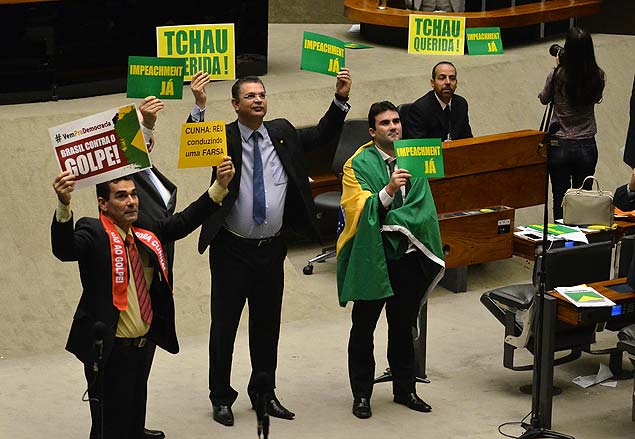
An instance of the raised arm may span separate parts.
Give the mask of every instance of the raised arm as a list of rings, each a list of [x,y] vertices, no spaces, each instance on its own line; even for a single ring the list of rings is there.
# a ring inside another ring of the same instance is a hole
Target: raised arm
[[[347,68],[343,68],[337,75],[335,89],[335,96],[325,114],[320,120],[316,126],[298,130],[300,141],[305,151],[325,145],[335,138],[340,134],[347,112],[350,107],[347,103],[351,89],[352,81],[350,72]]]
[[[210,81],[209,74],[200,71],[193,76],[190,84],[190,88],[195,100],[195,104],[188,118],[187,122],[200,122],[204,121],[207,97],[205,88]]]

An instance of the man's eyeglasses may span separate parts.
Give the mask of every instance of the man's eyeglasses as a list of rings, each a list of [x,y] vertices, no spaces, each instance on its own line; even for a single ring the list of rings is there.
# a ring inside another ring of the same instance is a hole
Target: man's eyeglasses
[[[260,93],[258,94],[254,93],[250,93],[242,97],[246,100],[252,101],[253,100],[257,97],[262,100],[264,100],[266,97],[266,93]]]

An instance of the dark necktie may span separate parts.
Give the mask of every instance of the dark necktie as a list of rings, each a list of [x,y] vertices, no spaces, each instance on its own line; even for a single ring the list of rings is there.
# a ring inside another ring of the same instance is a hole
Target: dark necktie
[[[144,275],[143,267],[134,244],[134,238],[130,235],[126,235],[125,242],[127,248],[136,288],[140,311],[143,321],[149,324],[152,322],[153,314],[150,297]]]
[[[446,105],[446,106],[443,112],[444,114],[444,118],[446,123],[447,131],[447,136],[445,140],[451,140],[452,138],[451,132],[452,128],[451,119],[451,109],[450,105]]]
[[[403,198],[401,188],[399,188],[397,192],[393,195],[393,199],[392,204],[393,208],[397,208],[402,206],[403,204]],[[389,169],[389,178],[395,170],[396,163],[396,159],[392,158],[388,159],[385,159]]]
[[[251,136],[253,143],[253,218],[256,224],[260,225],[266,220],[266,203],[264,182],[262,158],[259,143],[260,132],[254,131]]]

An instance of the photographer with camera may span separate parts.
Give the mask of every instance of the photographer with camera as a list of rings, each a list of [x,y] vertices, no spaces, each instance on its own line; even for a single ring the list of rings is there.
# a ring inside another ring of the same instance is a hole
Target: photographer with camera
[[[596,63],[592,39],[589,33],[578,27],[573,27],[568,30],[564,47],[554,44],[549,49],[550,54],[556,58],[557,67],[549,73],[544,87],[539,96],[541,104],[553,104],[553,113],[548,130],[552,135],[548,157],[548,169],[552,185],[553,203],[553,220],[563,218],[562,202],[565,191],[571,187],[580,187],[585,177],[594,174],[598,158],[598,153],[595,137],[597,131],[594,110],[594,106],[601,101],[605,83],[605,73]]]

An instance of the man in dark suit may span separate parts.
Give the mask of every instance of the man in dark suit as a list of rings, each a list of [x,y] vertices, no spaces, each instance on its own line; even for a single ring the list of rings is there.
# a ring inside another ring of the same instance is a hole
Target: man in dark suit
[[[362,146],[344,165],[342,207],[346,217],[345,227],[338,239],[337,279],[340,305],[345,306],[348,301],[354,301],[351,315],[352,321],[348,347],[349,377],[354,400],[352,410],[355,416],[362,419],[372,417],[370,402],[373,389],[375,364],[373,339],[378,319],[385,306],[388,325],[388,344],[387,355],[392,377],[394,401],[416,411],[430,413],[431,407],[417,395],[415,388],[415,358],[412,329],[416,327],[418,311],[443,274],[444,264],[437,214],[427,178],[412,178],[408,170],[398,167],[395,155],[394,142],[401,139],[401,121],[396,107],[388,101],[373,103],[368,113],[369,131],[372,141]]]
[[[97,185],[97,196],[101,218],[81,218],[74,227],[70,203],[76,179],[68,170],[56,176],[53,185],[59,201],[51,228],[52,249],[55,256],[62,261],[78,261],[83,290],[73,321],[66,348],[84,364],[93,418],[90,439],[138,439],[144,437],[148,371],[148,340],[170,352],[177,353],[179,349],[175,331],[174,304],[166,260],[162,244],[183,238],[197,228],[205,218],[219,208],[228,184],[235,172],[230,158],[226,156],[217,173],[219,177],[211,188],[182,212],[168,218],[152,221],[143,229],[133,226],[138,216],[138,200],[134,180],[129,176]]]
[[[352,81],[348,69],[342,69],[337,76],[335,97],[326,113],[315,127],[297,130],[286,118],[263,122],[267,111],[267,95],[263,84],[257,76],[239,79],[232,87],[232,104],[238,119],[226,126],[228,153],[234,160],[237,172],[228,189],[228,193],[221,207],[204,222],[199,239],[199,250],[202,254],[209,245],[209,258],[212,277],[209,386],[214,420],[226,426],[233,426],[234,418],[231,407],[238,394],[230,385],[233,348],[240,317],[246,301],[249,305],[249,342],[252,372],[247,391],[254,407],[259,392],[263,394],[268,415],[291,420],[295,415],[281,404],[274,393],[283,288],[283,263],[288,249],[280,232],[292,231],[311,237],[317,237],[314,206],[304,156],[306,150],[324,145],[338,136],[349,108],[347,102]],[[208,74],[198,73],[192,79],[191,86],[196,103],[189,120],[197,122],[203,120],[206,102],[205,86],[209,80]],[[212,181],[217,178],[213,172]]]
[[[455,93],[458,84],[456,68],[451,62],[443,61],[435,65],[432,70],[431,85],[433,89],[412,104],[405,119],[405,133],[404,138],[412,139],[417,138],[440,138],[444,140],[453,140],[473,137],[469,122],[467,101]]]
[[[154,165],[150,168],[131,175],[134,180],[139,201],[139,206],[137,225],[142,227],[157,219],[166,218],[174,214],[177,200],[177,186],[163,174]],[[148,96],[141,103],[138,108],[140,124],[148,150],[151,153],[155,146],[154,131],[159,111],[164,108],[163,102],[154,96]],[[169,279],[173,279],[174,242],[165,242],[164,249],[167,262]],[[165,437],[164,433],[160,430],[144,429],[144,439],[161,439]],[[147,366],[149,375],[153,361],[156,345],[149,341],[147,351],[148,355]]]

